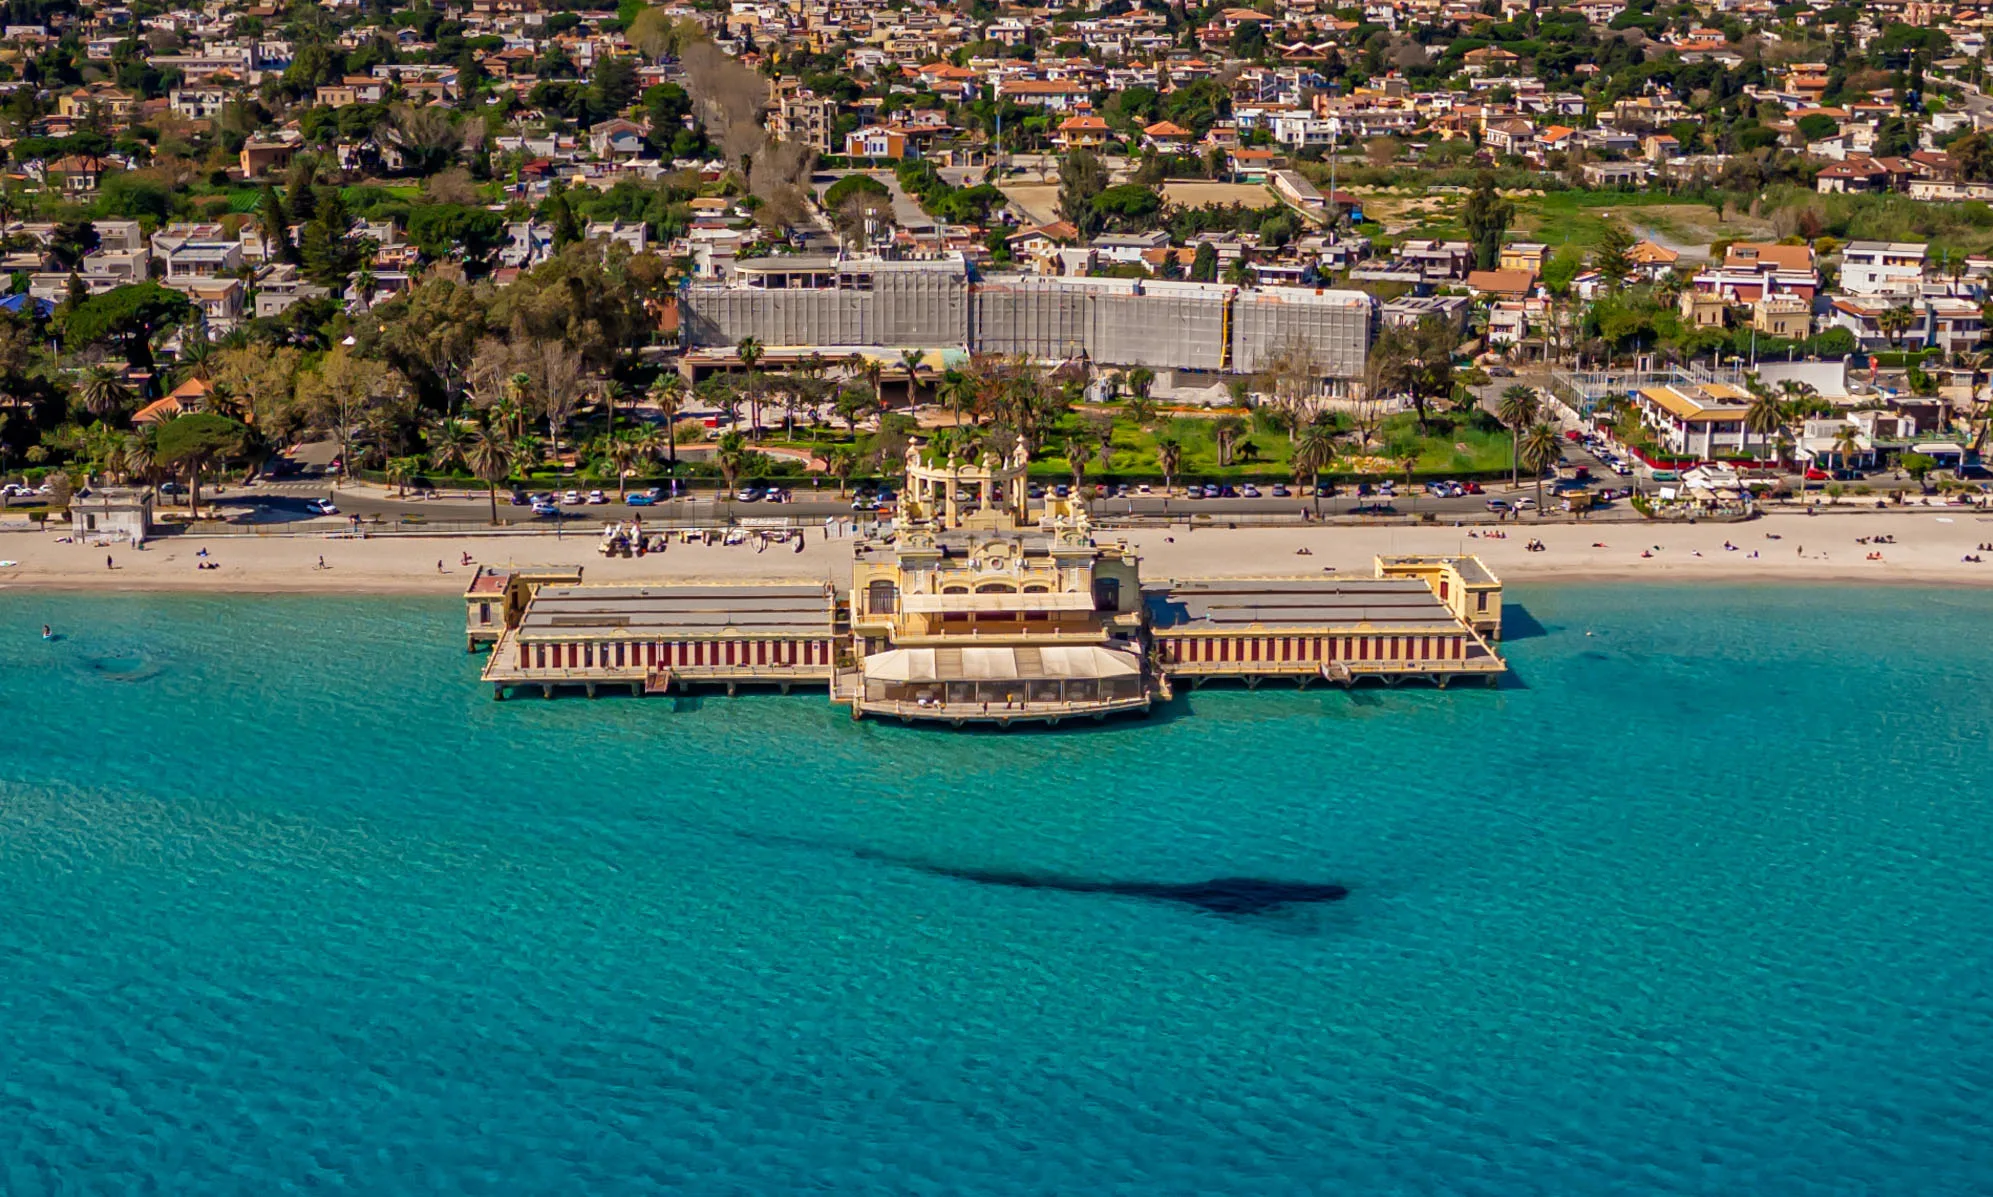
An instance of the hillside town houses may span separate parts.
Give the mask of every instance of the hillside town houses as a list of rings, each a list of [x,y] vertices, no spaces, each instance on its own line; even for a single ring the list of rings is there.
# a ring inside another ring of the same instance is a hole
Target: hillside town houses
[[[1838,202],[1881,194],[1933,205],[1993,200],[1993,106],[1977,101],[1989,17],[1980,6],[1890,1],[1831,14],[1835,35],[1891,70],[1796,56],[1830,16],[1825,6],[1715,3],[1675,20],[1609,0],[1472,4],[1427,0],[1182,9],[1143,1],[1058,9],[1032,4],[677,3],[640,11],[559,8],[526,0],[473,0],[385,11],[339,0],[313,29],[273,5],[221,1],[160,11],[87,4],[6,28],[0,41],[10,265],[19,291],[55,305],[149,279],[186,296],[217,335],[309,302],[365,311],[444,263],[504,282],[578,241],[657,260],[687,280],[725,283],[757,256],[802,251],[964,259],[976,271],[1161,278],[1370,289],[1380,302],[1433,301],[1496,352],[1551,352],[1544,327],[1625,280],[1663,288],[1685,326],[1796,342],[1843,328],[1863,351],[1914,345],[1961,353],[1981,341],[1989,259],[1913,241],[1849,238],[1824,251],[1816,233],[1688,247],[1642,234],[1610,276],[1516,230],[1491,264],[1453,218],[1407,219],[1404,198],[1423,193],[1457,216],[1470,171],[1612,194],[1780,187]],[[1114,209],[1095,222],[1060,206],[1058,164],[1073,153],[1097,157]],[[265,197],[292,194],[302,181],[340,186],[340,228],[295,207],[273,223]],[[1241,188],[1217,217],[1181,218],[1172,190],[1188,184]],[[878,199],[849,220],[828,194],[850,172],[863,172]]]

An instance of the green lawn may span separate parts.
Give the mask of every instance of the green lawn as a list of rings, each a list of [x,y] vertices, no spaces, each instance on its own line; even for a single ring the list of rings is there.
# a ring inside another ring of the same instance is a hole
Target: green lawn
[[[1116,420],[1107,464],[1104,469],[1097,453],[1087,457],[1085,479],[1161,479],[1156,450],[1158,435],[1172,435],[1183,447],[1177,477],[1184,480],[1291,481],[1292,444],[1284,433],[1250,430],[1234,448],[1232,464],[1220,467],[1212,419],[1199,416],[1166,416],[1145,427],[1125,418]],[[1333,473],[1338,476],[1403,476],[1398,462],[1407,454],[1417,455],[1416,476],[1431,478],[1489,476],[1507,471],[1511,446],[1505,430],[1466,422],[1450,428],[1451,418],[1436,415],[1433,435],[1419,436],[1414,415],[1407,413],[1384,419],[1370,448],[1358,449],[1352,436],[1346,436]],[[1031,476],[1047,481],[1068,481],[1072,471],[1064,454],[1067,437],[1077,435],[1089,446],[1095,444],[1091,427],[1077,416],[1066,419],[1046,439],[1032,461]],[[850,443],[840,440],[799,440],[786,447],[807,448],[820,455]],[[860,452],[865,452],[871,437],[860,435]]]

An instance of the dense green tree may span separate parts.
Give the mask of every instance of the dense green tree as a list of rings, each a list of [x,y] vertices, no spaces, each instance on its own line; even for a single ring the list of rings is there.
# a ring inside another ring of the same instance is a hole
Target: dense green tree
[[[184,414],[160,424],[154,439],[154,458],[160,466],[185,469],[188,481],[190,509],[194,518],[199,518],[199,486],[202,473],[244,450],[247,428],[238,421],[218,414],[201,412]]]
[[[63,329],[64,344],[73,350],[93,344],[117,341],[132,368],[151,370],[153,363],[151,340],[155,334],[187,319],[193,311],[185,296],[152,281],[118,287],[77,303],[67,312]]]
[[[48,258],[56,270],[75,271],[86,255],[99,246],[100,238],[93,222],[83,219],[59,221],[52,231],[47,249]]]
[[[1107,189],[1108,179],[1106,168],[1097,156],[1085,149],[1077,149],[1068,152],[1060,161],[1058,207],[1061,218],[1075,225],[1084,236],[1090,237],[1100,231],[1105,219],[1094,206],[1094,199]]]
[[[488,267],[491,256],[506,240],[506,226],[502,215],[484,209],[455,204],[432,204],[416,207],[408,219],[408,234],[411,242],[433,261],[457,260],[474,276],[480,274]]]
[[[1199,243],[1196,249],[1190,271],[1190,281],[1207,282],[1216,282],[1218,270],[1217,251],[1209,241]]]
[[[1477,269],[1492,270],[1498,265],[1504,234],[1514,215],[1514,204],[1496,194],[1492,173],[1482,172],[1463,208],[1463,222],[1474,252]]]

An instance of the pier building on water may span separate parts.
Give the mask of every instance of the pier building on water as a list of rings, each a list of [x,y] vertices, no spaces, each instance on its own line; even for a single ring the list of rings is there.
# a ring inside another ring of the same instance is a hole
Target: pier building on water
[[[902,511],[891,539],[854,541],[852,585],[843,592],[829,582],[590,584],[573,567],[481,569],[466,591],[469,642],[493,645],[483,676],[495,694],[617,687],[639,695],[710,686],[818,686],[853,715],[955,725],[1028,723],[1145,712],[1180,686],[1224,680],[1255,686],[1271,678],[1306,684],[1495,682],[1507,669],[1499,653],[1501,582],[1475,557],[1378,557],[1374,577],[1232,577],[1143,582],[1138,554],[1127,542],[1096,537],[1082,505],[1053,498],[1034,508],[1028,496],[1023,455],[951,453],[946,441],[909,448]]]

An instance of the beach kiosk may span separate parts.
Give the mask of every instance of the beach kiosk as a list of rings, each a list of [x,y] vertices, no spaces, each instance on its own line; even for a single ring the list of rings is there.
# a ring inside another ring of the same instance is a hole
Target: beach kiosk
[[[141,543],[149,536],[153,506],[153,497],[150,488],[105,487],[85,489],[72,496],[68,509],[73,531],[78,537],[103,538]]]

